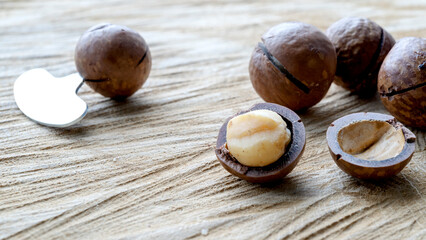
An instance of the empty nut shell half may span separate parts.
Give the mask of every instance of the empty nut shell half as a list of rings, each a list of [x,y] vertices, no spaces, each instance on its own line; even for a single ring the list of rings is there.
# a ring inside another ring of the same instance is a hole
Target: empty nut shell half
[[[266,103],[261,103],[253,106],[249,109],[241,112],[232,117],[228,118],[222,126],[219,132],[215,151],[217,158],[222,166],[229,172],[234,175],[247,181],[255,183],[262,183],[275,181],[283,178],[294,169],[302,155],[305,147],[305,128],[299,116],[291,110],[278,104]],[[252,167],[246,166],[238,162],[230,153],[226,146],[227,138],[226,140],[228,122],[234,117],[255,110],[269,110],[274,112],[282,117],[291,133],[291,139],[283,155],[276,161],[266,166],[260,167]]]
[[[330,152],[336,164],[345,172],[357,178],[364,179],[380,179],[393,176],[400,172],[410,161],[415,149],[415,135],[400,123],[392,116],[383,114],[368,112],[349,114],[338,119],[331,124],[327,131],[327,140]]]

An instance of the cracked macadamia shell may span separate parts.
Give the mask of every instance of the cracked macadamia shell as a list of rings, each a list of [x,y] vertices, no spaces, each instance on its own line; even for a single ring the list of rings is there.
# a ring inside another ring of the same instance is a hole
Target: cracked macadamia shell
[[[409,126],[426,129],[426,38],[407,37],[398,41],[389,53],[383,63],[379,73],[378,88],[382,102],[388,111],[401,122]]]
[[[106,97],[115,98],[125,98],[130,96],[136,92],[144,83],[147,79],[151,68],[151,55],[147,44],[140,34],[124,26],[109,24],[101,24],[93,27],[88,30],[82,35],[77,44],[75,51],[75,63],[78,71],[88,85],[95,91]]]
[[[378,72],[383,61],[390,50],[395,43],[395,41],[391,35],[376,23],[366,18],[349,17],[341,19],[333,24],[327,29],[326,33],[333,44],[335,48],[337,56],[337,65],[334,83],[346,89],[357,93],[361,95],[371,95],[375,93],[377,88],[377,78]]]
[[[297,22],[286,22],[273,27],[262,36],[262,44],[264,48],[257,46],[252,54],[249,67],[250,79],[255,90],[265,101],[279,104],[287,107],[295,111],[308,108],[319,102],[326,94],[333,80],[336,66],[336,55],[333,46],[327,36],[314,26],[308,24]],[[309,92],[305,91],[298,86],[269,59],[264,49],[292,76],[309,89]]]
[[[384,114],[365,112],[347,115],[338,119],[331,124],[327,131],[327,141],[330,153],[338,167],[348,174],[361,179],[379,179],[393,176],[400,172],[410,161],[415,149],[415,136],[410,130],[406,128],[392,116]]]
[[[292,171],[297,164],[303,153],[306,141],[305,136],[305,128],[299,116],[291,110],[285,107],[276,104],[268,103],[261,103],[255,105],[246,111],[243,111],[227,119],[220,129],[218,137],[215,151],[217,158],[220,163],[227,171],[236,176],[247,181],[255,183],[262,183],[276,181],[283,178]],[[285,150],[283,155],[276,161],[268,165],[261,167],[252,167],[246,166],[238,162],[230,153],[226,145],[227,141],[226,137],[227,133],[227,126],[229,121],[234,117],[255,110],[269,110],[276,113],[282,117],[291,133],[291,139]]]

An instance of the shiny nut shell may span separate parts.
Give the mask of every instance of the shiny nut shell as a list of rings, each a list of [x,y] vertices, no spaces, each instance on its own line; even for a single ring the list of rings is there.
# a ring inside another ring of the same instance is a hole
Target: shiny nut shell
[[[279,105],[270,103],[261,103],[255,105],[248,110],[240,112],[236,116],[255,110],[265,109],[273,111],[279,114],[283,118],[292,134],[292,139],[284,154],[275,162],[269,165],[262,167],[250,167],[242,165],[232,157],[230,155],[225,146],[226,138],[227,124],[232,117],[227,119],[220,129],[215,150],[217,158],[223,167],[232,174],[247,181],[255,183],[262,183],[275,181],[281,179],[291,172],[297,164],[303,153],[306,141],[305,136],[305,128],[299,116],[289,109]]]
[[[277,25],[272,28],[262,36],[262,43],[272,56],[296,79],[309,88],[309,92],[304,91],[296,85],[272,63],[260,46],[257,46],[252,54],[249,67],[250,79],[255,90],[265,101],[279,104],[296,111],[308,108],[319,102],[326,94],[333,80],[336,66],[336,56],[334,48],[329,39],[320,30],[313,26],[308,24],[296,22],[290,22]]]
[[[109,24],[100,24],[89,29],[82,35],[77,44],[75,51],[75,62],[78,71],[85,81],[92,89],[106,97],[115,98],[126,98],[136,92],[146,81],[150,72],[151,66],[151,55],[148,46],[143,38],[136,32],[124,26]]]
[[[337,65],[334,83],[351,91],[356,92],[361,95],[371,95],[375,93],[377,88],[377,78],[378,72],[383,61],[395,42],[393,38],[389,33],[374,22],[366,18],[349,17],[338,20],[327,29],[326,33],[335,47],[337,55]]]
[[[417,127],[422,129],[426,129],[426,38],[421,38],[410,37],[404,38],[398,41],[389,53],[383,63],[379,73],[378,88],[382,102],[388,111],[401,122],[409,126]]]
[[[395,175],[401,171],[409,162],[411,159],[415,149],[415,135],[408,129],[404,127],[392,116],[384,114],[368,112],[361,112],[347,115],[334,121],[329,127],[327,131],[327,141],[330,153],[333,159],[338,166],[341,169],[348,174],[361,179],[378,179],[387,178]],[[339,131],[344,127],[352,123],[364,120],[374,120],[387,122],[394,126],[399,125],[402,129],[406,142],[401,152],[395,157],[380,161],[371,161],[360,159],[343,151],[340,146],[337,139]]]

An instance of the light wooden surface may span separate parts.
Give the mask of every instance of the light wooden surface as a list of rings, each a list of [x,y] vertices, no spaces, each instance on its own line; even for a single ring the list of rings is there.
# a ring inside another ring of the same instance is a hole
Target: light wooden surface
[[[360,99],[333,85],[326,98],[301,116],[307,131],[306,151],[297,167],[280,183],[261,186],[237,179],[224,170],[216,160],[214,148],[219,127],[228,116],[262,101],[253,90],[248,77],[248,62],[254,47],[268,28],[284,21],[297,20],[312,24],[324,30],[333,22],[345,16],[369,17],[385,28],[397,39],[407,36],[426,37],[426,0],[364,1],[264,1],[260,2],[236,1],[163,0],[125,1],[11,1],[0,0],[0,238],[21,239],[29,238],[46,239],[178,239],[189,238],[236,239],[426,239],[425,132],[413,130],[417,137],[416,151],[412,160],[398,176],[383,182],[360,181],[345,174],[334,164],[327,150],[325,131],[332,121],[349,113],[364,111],[386,112],[378,99]],[[47,128],[32,122],[19,111],[13,99],[13,82],[23,71],[42,66],[58,77],[76,72],[72,55],[78,38],[87,28],[102,21],[125,25],[140,32],[150,46],[153,62],[151,74],[143,88],[125,102],[117,102],[104,98],[84,85],[79,94],[89,105],[88,115],[77,125],[64,129]]]

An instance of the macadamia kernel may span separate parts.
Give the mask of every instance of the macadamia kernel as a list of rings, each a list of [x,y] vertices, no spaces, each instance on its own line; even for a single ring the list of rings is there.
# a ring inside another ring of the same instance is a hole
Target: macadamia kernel
[[[235,117],[228,121],[226,138],[227,140],[227,147],[232,156],[236,158],[241,164],[252,167],[262,167],[270,164],[276,161],[284,154],[285,150],[291,139],[291,134],[285,121],[275,112],[268,110],[255,110]]]

